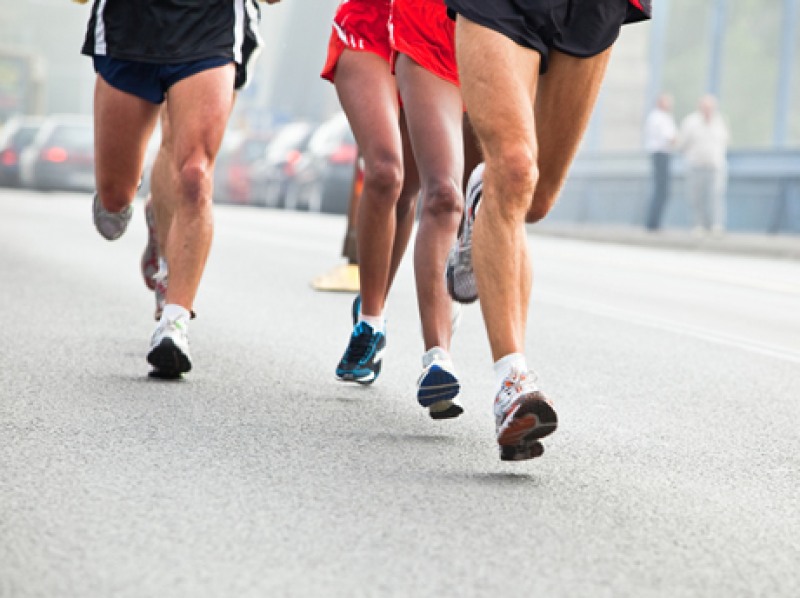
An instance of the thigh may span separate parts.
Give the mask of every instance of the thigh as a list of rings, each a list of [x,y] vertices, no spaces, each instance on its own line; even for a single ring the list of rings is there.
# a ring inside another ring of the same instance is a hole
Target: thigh
[[[179,167],[192,157],[202,156],[212,164],[219,149],[233,104],[235,67],[232,63],[224,66],[208,69],[181,80],[170,87],[167,94],[168,136],[172,143],[174,160]]]
[[[462,131],[463,105],[459,89],[453,84],[429,72],[406,55],[402,55],[397,59],[396,73],[412,147],[423,186],[434,179],[440,182],[447,178],[452,179],[456,187],[460,190],[464,164],[464,156]]]
[[[366,169],[371,169],[376,160],[393,161],[400,164],[402,159],[402,147],[398,123],[399,107],[396,83],[386,60],[379,56],[370,52],[344,50],[338,62],[336,71],[335,86],[343,109],[349,121],[360,150],[364,156]]]
[[[110,186],[127,191],[136,188],[141,177],[147,145],[156,123],[160,106],[111,86],[99,75],[96,82],[94,105],[95,157],[98,189],[103,190]]]
[[[540,56],[538,52],[518,45],[502,34],[459,17],[456,29],[456,50],[463,98],[474,130],[488,159],[499,153],[507,144],[525,144],[535,156],[536,136],[532,105],[538,79]]]
[[[546,213],[555,202],[566,178],[570,166],[585,132],[604,78],[610,55],[610,48],[591,58],[579,58],[556,51],[551,51],[549,71],[540,78],[535,105],[535,115],[539,152],[537,163],[539,167],[539,179],[530,214],[540,215]]]

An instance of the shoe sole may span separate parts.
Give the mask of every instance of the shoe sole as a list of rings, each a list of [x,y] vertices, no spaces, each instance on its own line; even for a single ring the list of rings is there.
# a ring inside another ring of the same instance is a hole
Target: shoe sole
[[[428,407],[430,419],[439,420],[451,419],[459,417],[464,411],[462,406],[450,400],[444,400],[432,404]]]
[[[551,434],[556,430],[558,425],[556,412],[549,403],[540,397],[537,393],[529,395],[524,395],[517,400],[517,405],[514,411],[503,423],[497,433],[497,440],[500,447],[500,459],[506,461],[514,461],[531,459],[543,455],[544,449],[539,440]]]
[[[362,376],[357,376],[355,372],[349,371],[336,371],[336,379],[343,382],[352,382],[364,385],[370,385],[375,381],[380,373],[382,361],[379,361],[374,370],[371,370],[366,374]]]
[[[188,372],[192,369],[191,361],[187,355],[175,345],[174,341],[170,338],[164,338],[157,346],[152,349],[147,356],[147,360],[159,373],[162,377],[176,377]]]
[[[446,269],[446,280],[448,293],[453,300],[462,304],[470,304],[476,302],[478,299],[478,295],[462,297],[457,294],[454,281],[455,277],[455,267],[448,263]]]

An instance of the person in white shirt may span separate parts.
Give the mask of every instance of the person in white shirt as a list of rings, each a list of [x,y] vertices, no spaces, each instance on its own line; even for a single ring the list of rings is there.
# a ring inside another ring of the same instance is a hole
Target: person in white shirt
[[[698,110],[688,115],[681,124],[678,145],[685,156],[687,167],[687,189],[695,218],[695,232],[701,233],[709,230],[719,235],[725,230],[726,210],[725,194],[727,182],[727,150],[730,139],[728,127],[718,110],[716,97],[705,95],[700,99]]]
[[[645,224],[647,230],[656,230],[660,228],[664,208],[668,200],[672,152],[676,138],[677,128],[673,113],[673,99],[671,95],[664,93],[659,96],[654,107],[647,116],[644,127],[644,148],[651,155],[652,165],[652,191]]]

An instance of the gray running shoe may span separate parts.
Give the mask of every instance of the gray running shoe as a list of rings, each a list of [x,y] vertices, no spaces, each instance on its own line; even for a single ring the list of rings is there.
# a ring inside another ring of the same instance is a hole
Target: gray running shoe
[[[129,205],[120,212],[116,213],[105,210],[102,205],[97,194],[95,194],[93,200],[93,216],[94,224],[99,233],[107,240],[115,240],[122,236],[126,229],[131,219],[133,211],[133,206]]]
[[[465,213],[461,234],[452,248],[448,257],[446,269],[447,288],[450,295],[457,302],[466,304],[475,302],[478,298],[477,288],[472,261],[472,233],[475,219],[482,195],[484,163],[480,163],[471,174],[467,187]]]
[[[151,339],[151,347],[146,360],[153,366],[158,377],[169,378],[177,378],[182,374],[190,371],[192,366],[188,340],[188,318],[182,316],[171,320],[167,320],[159,323],[156,328]]]

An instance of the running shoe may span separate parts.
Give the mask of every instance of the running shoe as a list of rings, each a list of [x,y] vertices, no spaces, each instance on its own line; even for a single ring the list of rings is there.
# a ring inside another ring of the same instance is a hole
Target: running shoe
[[[418,380],[418,386],[417,399],[420,405],[428,409],[430,418],[437,420],[455,418],[463,413],[463,407],[458,403],[457,396],[460,390],[460,385],[454,371],[451,359],[443,349],[436,347],[423,355],[423,370]]]
[[[497,438],[500,449],[500,459],[506,461],[514,461],[530,459],[540,456],[545,451],[539,440],[557,429],[557,416],[550,401],[536,386],[536,378],[533,372],[524,373],[514,369],[505,379],[495,399],[494,408]]]
[[[478,298],[477,288],[472,261],[472,234],[475,220],[482,196],[484,163],[478,165],[472,173],[468,182],[466,194],[465,217],[460,235],[453,246],[448,256],[446,271],[447,286],[450,296],[457,302],[467,304],[475,302]]]
[[[159,377],[176,378],[182,374],[190,371],[192,367],[188,341],[188,317],[180,316],[172,320],[166,320],[159,323],[151,339],[151,347],[146,360],[153,366]]]
[[[115,240],[122,236],[126,229],[131,219],[133,211],[133,206],[129,205],[120,212],[108,212],[102,205],[96,192],[93,199],[93,218],[94,224],[98,232],[107,240]]]
[[[386,345],[386,339],[384,333],[375,330],[367,323],[362,321],[355,326],[347,348],[336,370],[336,376],[339,380],[356,382],[362,384],[371,384],[381,372],[382,358]]]
[[[144,207],[144,211],[148,235],[147,244],[141,258],[141,272],[146,286],[151,290],[156,290],[156,283],[155,276],[158,272],[159,268],[159,256],[155,220],[152,204],[152,198],[148,198]]]

